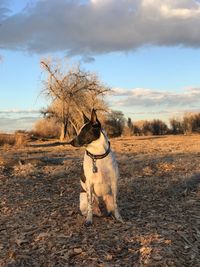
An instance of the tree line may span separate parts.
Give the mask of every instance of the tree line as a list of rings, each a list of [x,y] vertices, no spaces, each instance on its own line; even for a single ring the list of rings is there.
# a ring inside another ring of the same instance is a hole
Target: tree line
[[[171,134],[175,135],[180,134],[185,134],[200,133],[200,113],[195,113],[197,114],[186,114],[181,118],[173,118],[169,119],[169,124],[167,124],[163,121],[159,119],[149,120],[140,121],[133,123],[132,122],[130,118],[128,118],[127,123],[127,124],[124,128],[128,135],[162,135]]]
[[[171,134],[175,135],[179,134],[183,134],[200,133],[200,113],[192,114],[186,114],[181,118],[173,118],[169,119],[169,125],[163,121],[159,119],[147,120],[137,121],[133,122],[131,118],[126,119],[121,111],[112,111],[106,118],[104,122],[106,130],[111,137],[115,137],[123,135],[129,136],[133,135],[137,136],[150,135],[162,135]]]
[[[113,110],[108,113],[102,117],[101,121],[109,137],[130,136],[164,135],[169,134],[176,135],[181,134],[185,134],[200,133],[200,113],[192,114],[187,114],[182,117],[184,118],[171,118],[168,125],[163,121],[159,119],[150,120],[134,121],[130,118],[126,119],[124,115],[121,111],[113,111]],[[38,121],[35,126],[35,129],[38,134],[43,137],[55,137],[59,138],[61,130],[61,126],[59,122],[54,118],[50,117]],[[70,139],[75,133],[68,133]]]
[[[176,118],[171,118],[168,124],[159,119],[138,121],[134,121],[130,118],[126,119],[121,111],[110,110],[105,100],[105,94],[109,92],[110,88],[102,83],[96,74],[85,71],[78,65],[74,67],[63,66],[63,64],[57,60],[42,59],[41,62],[41,66],[44,71],[45,75],[43,82],[43,88],[42,92],[50,101],[49,105],[40,111],[44,118],[35,123],[35,134],[44,137],[58,137],[62,140],[69,139],[76,134],[78,130],[82,125],[82,112],[88,116],[89,116],[92,108],[96,109],[104,127],[110,137],[115,137],[123,135],[154,135],[179,134],[200,133],[200,113],[184,115],[182,119]]]

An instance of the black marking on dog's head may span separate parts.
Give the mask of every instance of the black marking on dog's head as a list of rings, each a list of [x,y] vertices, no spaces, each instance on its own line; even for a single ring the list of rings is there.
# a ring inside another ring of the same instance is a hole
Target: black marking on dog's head
[[[98,119],[96,113],[94,109],[93,108],[91,115],[91,119],[90,120],[84,115],[83,114],[83,118],[85,122],[87,118],[87,121],[82,128],[80,132],[70,143],[72,146],[79,147],[85,145],[87,145],[96,140],[100,137],[101,131],[101,124]]]

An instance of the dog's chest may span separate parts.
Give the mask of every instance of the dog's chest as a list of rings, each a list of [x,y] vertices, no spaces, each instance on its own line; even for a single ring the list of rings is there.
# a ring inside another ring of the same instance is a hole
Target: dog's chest
[[[92,159],[86,155],[85,154],[83,166],[84,167],[84,171],[86,178],[86,179],[90,179],[90,182],[94,184],[111,184],[111,180],[116,174],[116,164],[112,153],[111,153],[105,158],[96,160],[95,164],[97,168],[97,172],[93,172],[94,168],[94,163]]]

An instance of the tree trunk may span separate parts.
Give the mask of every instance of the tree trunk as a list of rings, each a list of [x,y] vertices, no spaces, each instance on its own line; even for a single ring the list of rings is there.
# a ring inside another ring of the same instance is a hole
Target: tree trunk
[[[64,141],[66,139],[67,133],[67,123],[65,122],[66,123],[63,122],[62,124],[60,137],[60,141]]]

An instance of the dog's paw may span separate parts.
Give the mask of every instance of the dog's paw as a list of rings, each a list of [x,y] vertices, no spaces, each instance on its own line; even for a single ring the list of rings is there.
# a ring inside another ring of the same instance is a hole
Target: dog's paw
[[[119,222],[123,224],[124,224],[124,222],[120,214],[118,213],[116,214],[115,215],[115,219]]]
[[[123,224],[125,223],[121,216],[118,218],[116,218],[117,221]]]
[[[86,220],[84,224],[87,228],[88,227],[92,225],[92,221],[90,220]]]

